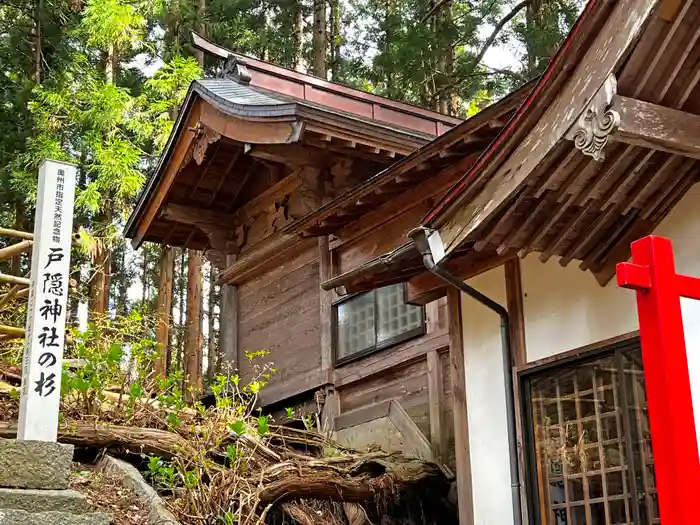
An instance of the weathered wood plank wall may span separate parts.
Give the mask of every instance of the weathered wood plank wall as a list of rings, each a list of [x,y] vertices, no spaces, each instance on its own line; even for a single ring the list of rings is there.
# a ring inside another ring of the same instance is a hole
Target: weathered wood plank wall
[[[319,276],[318,248],[314,245],[272,269],[244,283],[239,286],[239,369],[244,378],[252,374],[252,366],[245,357],[244,351],[268,350],[270,354],[263,362],[271,361],[278,371],[271,384],[321,368],[319,317]]]

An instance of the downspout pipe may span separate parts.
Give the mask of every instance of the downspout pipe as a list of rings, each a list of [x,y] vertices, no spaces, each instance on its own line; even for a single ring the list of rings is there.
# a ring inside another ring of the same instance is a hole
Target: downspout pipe
[[[505,379],[506,408],[509,451],[509,465],[511,484],[511,491],[514,521],[514,525],[522,525],[521,494],[520,490],[521,485],[518,461],[518,445],[516,431],[516,418],[514,402],[514,388],[512,366],[512,350],[510,342],[510,325],[508,312],[505,307],[464,282],[434,261],[427,235],[433,231],[424,227],[419,227],[408,233],[421,255],[424,266],[430,272],[499,315],[500,323],[502,350],[502,356]]]

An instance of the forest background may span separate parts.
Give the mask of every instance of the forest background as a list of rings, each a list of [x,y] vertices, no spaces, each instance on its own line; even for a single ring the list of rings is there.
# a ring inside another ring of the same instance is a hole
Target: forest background
[[[180,369],[194,348],[203,359],[197,367],[210,375],[217,367],[219,293],[215,271],[198,252],[147,244],[134,253],[122,234],[124,223],[169,134],[176,112],[193,78],[215,75],[219,64],[191,48],[189,34],[193,29],[228,49],[347,85],[464,118],[541,74],[583,7],[583,0],[248,0],[0,0],[0,227],[32,232],[38,163],[45,158],[68,160],[79,165],[74,228],[79,239],[72,255],[73,277],[77,284],[69,302],[71,326],[85,325],[92,318],[152,314],[165,293],[171,293],[167,335],[171,369]],[[0,301],[0,325],[25,326],[26,300]],[[26,255],[0,262],[0,274],[27,275],[29,262]],[[173,261],[173,284],[170,291],[159,282],[163,261]],[[0,354],[21,352],[19,341],[0,334]],[[204,283],[201,295],[188,291],[188,281]],[[0,249],[16,241],[0,236]],[[12,285],[0,283],[0,296]]]

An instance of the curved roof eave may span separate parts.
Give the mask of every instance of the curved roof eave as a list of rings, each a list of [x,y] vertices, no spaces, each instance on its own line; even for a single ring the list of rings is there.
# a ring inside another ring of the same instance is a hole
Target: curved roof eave
[[[546,70],[530,94],[507,125],[465,174],[429,212],[421,222],[423,227],[437,227],[449,217],[461,203],[460,199],[469,185],[480,172],[495,171],[505,159],[506,155],[499,159],[496,155],[509,148],[513,148],[517,143],[515,132],[528,132],[523,126],[533,127],[540,115],[534,114],[533,104],[538,101],[539,107],[546,106],[548,100],[556,98],[557,90],[543,93],[559,76],[569,72],[566,62],[572,49],[572,45],[579,33],[586,30],[586,26],[589,21],[595,19],[594,12],[606,4],[605,0],[589,0],[566,39],[550,62]],[[540,99],[543,95],[547,99]]]

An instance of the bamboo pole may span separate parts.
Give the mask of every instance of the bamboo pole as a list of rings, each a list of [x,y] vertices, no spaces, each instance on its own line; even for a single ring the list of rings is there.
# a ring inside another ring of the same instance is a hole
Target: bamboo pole
[[[11,258],[31,249],[33,241],[26,240],[16,244],[0,249],[0,261],[5,260]]]
[[[0,334],[5,334],[13,337],[9,338],[23,338],[25,335],[25,329],[23,328],[4,325],[0,325]],[[74,340],[68,331],[66,331],[65,342],[70,345]]]
[[[10,237],[23,239],[28,240],[33,240],[33,233],[22,231],[4,228],[0,228],[0,236],[5,237]]]
[[[29,288],[23,288],[18,291],[14,294],[14,298],[25,298],[28,296],[29,292]],[[70,288],[69,289],[69,294],[77,294],[77,288],[72,287]],[[1,297],[0,300],[0,307],[4,306],[7,303],[2,303],[1,301],[8,295],[6,294],[6,295]]]
[[[14,285],[20,285],[29,286],[30,282],[30,279],[7,274],[0,273],[0,282],[4,283],[8,283]]]
[[[7,304],[14,298],[16,297],[18,292],[20,291],[21,285],[14,285],[7,293],[0,298],[0,308],[3,308]]]
[[[0,325],[0,333],[4,334],[11,335],[18,337],[22,337],[25,335],[25,331],[23,328],[15,327],[4,325]]]

